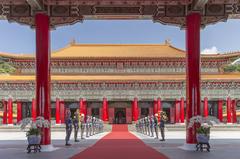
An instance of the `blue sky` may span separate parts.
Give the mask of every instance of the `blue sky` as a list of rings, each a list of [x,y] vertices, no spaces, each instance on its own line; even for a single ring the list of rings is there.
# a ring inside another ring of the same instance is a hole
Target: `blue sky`
[[[151,43],[164,43],[165,39],[171,39],[172,45],[185,50],[185,31],[173,26],[167,26],[147,20],[123,21],[110,21],[90,20],[70,26],[59,27],[51,32],[51,49],[56,50],[66,46],[73,38],[79,43],[112,43],[119,44],[144,43],[142,44]],[[210,49],[214,52],[227,52],[240,50],[240,20],[230,20],[226,22],[221,22],[217,24],[208,26],[203,30],[201,32],[201,50]],[[21,25],[14,23],[9,23],[6,21],[0,21],[0,52],[23,53],[35,53],[35,32],[27,26]]]

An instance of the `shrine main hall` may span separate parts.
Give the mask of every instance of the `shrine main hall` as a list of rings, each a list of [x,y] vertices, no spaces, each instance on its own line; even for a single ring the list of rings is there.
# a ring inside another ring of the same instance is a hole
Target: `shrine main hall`
[[[162,44],[78,44],[73,40],[65,47],[51,53],[51,120],[57,124],[64,123],[65,108],[70,108],[73,113],[77,108],[86,115],[92,115],[102,119],[107,122],[116,124],[131,123],[140,118],[155,114],[160,110],[165,111],[170,119],[168,123],[184,123],[186,111],[186,53],[185,51],[175,47],[167,40]],[[228,123],[237,123],[238,108],[240,107],[240,73],[235,73],[227,72],[225,67],[239,63],[240,52],[233,52],[231,53],[207,54],[201,54],[201,115],[206,116],[210,115],[217,117],[221,122]],[[35,59],[34,54],[22,54],[0,53],[0,58],[7,66],[11,68],[11,72],[0,75],[0,98],[2,99],[1,108],[2,124],[14,124],[26,117],[31,117],[36,118],[35,81]]]

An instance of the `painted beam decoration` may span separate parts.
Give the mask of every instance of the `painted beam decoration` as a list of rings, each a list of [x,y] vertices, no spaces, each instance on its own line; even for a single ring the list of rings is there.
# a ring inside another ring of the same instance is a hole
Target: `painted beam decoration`
[[[46,12],[50,17],[51,26],[54,27],[73,24],[77,22],[81,22],[85,19],[151,19],[155,22],[171,25],[176,25],[181,27],[185,27],[185,17],[191,12],[196,11],[200,12],[202,16],[201,22],[202,28],[206,25],[215,23],[220,21],[224,21],[230,18],[240,18],[240,2],[237,0],[187,0],[170,0],[172,1],[164,0],[73,0],[75,1],[64,0],[0,0],[0,18],[5,19],[34,27],[34,16],[37,11]]]

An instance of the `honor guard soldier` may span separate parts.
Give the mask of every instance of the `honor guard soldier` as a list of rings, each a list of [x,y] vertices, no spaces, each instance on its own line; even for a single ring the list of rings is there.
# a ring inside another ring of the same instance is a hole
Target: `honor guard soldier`
[[[81,139],[84,139],[83,135],[85,130],[85,124],[86,126],[85,122],[85,118],[84,114],[81,114],[80,118],[80,122],[81,134]]]
[[[86,123],[86,137],[89,137],[90,135],[90,116],[87,116]]]
[[[154,128],[156,136],[156,139],[160,138],[158,136],[158,114],[155,114],[154,119]]]
[[[65,145],[67,146],[71,146],[71,144],[69,144],[69,142],[72,130],[72,125],[71,112],[69,108],[67,108],[66,111],[65,120],[66,130],[66,134],[65,143],[66,141]]]
[[[79,140],[77,139],[79,127],[79,113],[78,109],[77,109],[74,114],[73,124],[74,126],[74,140],[75,142],[79,142]]]
[[[147,126],[148,136],[150,136],[150,119],[148,115],[147,120]]]
[[[154,137],[153,128],[154,130],[154,116],[152,114],[150,117],[150,125],[151,137]]]
[[[159,141],[165,141],[165,123],[168,119],[166,113],[162,111],[160,113],[160,121],[159,128],[160,126],[161,135],[162,139]]]

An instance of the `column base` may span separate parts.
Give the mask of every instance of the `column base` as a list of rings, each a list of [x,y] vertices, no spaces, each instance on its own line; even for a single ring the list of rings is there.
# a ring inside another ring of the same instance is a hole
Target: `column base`
[[[175,123],[175,125],[185,125],[185,123]]]
[[[184,143],[184,145],[177,147],[179,148],[186,151],[196,151],[196,144],[192,144]]]
[[[41,145],[41,152],[50,152],[60,149],[55,147],[54,147],[51,143],[50,145]]]

